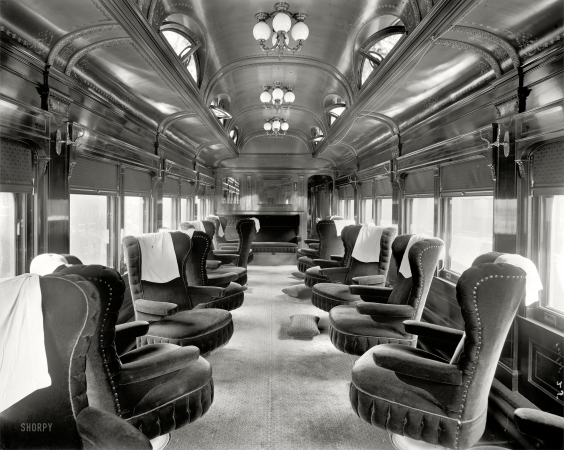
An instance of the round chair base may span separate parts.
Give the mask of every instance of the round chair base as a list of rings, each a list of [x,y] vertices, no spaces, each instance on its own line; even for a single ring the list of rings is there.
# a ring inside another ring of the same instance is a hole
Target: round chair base
[[[399,450],[448,450],[448,448],[439,445],[427,443],[419,440],[415,440],[405,436],[399,435],[394,433],[390,433],[391,440],[394,447]]]
[[[167,432],[167,434],[162,435],[150,440],[151,445],[153,450],[161,450],[165,448],[168,444],[169,443],[171,438],[171,434]]]

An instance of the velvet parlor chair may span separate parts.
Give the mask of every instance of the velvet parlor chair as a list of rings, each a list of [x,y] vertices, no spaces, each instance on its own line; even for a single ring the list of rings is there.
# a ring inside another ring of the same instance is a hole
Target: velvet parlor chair
[[[196,346],[180,346],[169,343],[148,344],[118,356],[115,340],[117,318],[124,298],[125,284],[116,270],[99,265],[75,265],[63,269],[55,275],[67,276],[71,275],[89,280],[97,288],[100,313],[97,319],[93,338],[87,353],[86,375],[88,400],[94,406],[101,410],[115,414],[128,421],[150,439],[160,438],[168,440],[168,433],[198,419],[208,410],[213,400],[213,384],[211,366],[201,355]]]
[[[0,437],[2,448],[35,449],[73,449],[90,448],[103,449],[148,450],[152,448],[148,438],[131,425],[114,413],[105,412],[90,406],[86,393],[87,387],[85,374],[86,364],[86,355],[92,340],[96,340],[98,336],[95,332],[97,320],[101,317],[97,290],[93,284],[76,275],[48,275],[40,278],[46,355],[51,382],[50,386],[37,390],[13,405],[0,414]],[[25,429],[27,425],[36,427],[33,431]],[[37,431],[38,424],[45,428]]]
[[[479,440],[485,430],[488,404],[488,395],[505,339],[525,290],[525,271],[509,264],[487,263],[472,267],[464,272],[457,283],[457,299],[464,321],[464,333],[450,362],[425,351],[404,345],[390,344],[373,347],[357,360],[353,369],[350,390],[350,398],[353,408],[361,418],[375,426],[386,429],[393,434],[392,439],[397,448],[405,448],[413,444],[413,440],[454,449],[468,449]]]
[[[226,250],[224,246],[221,250],[214,250],[214,255],[220,255],[235,254],[239,255],[238,259],[233,264],[239,267],[247,268],[248,263],[252,262],[253,258],[253,253],[251,247],[257,233],[255,223],[251,218],[245,218],[238,221],[236,226],[236,230],[239,237],[239,240],[236,248]]]
[[[224,231],[224,236],[217,236],[217,239],[218,249],[220,249],[225,246],[232,247],[237,247],[239,244],[239,239],[229,240],[226,237],[226,233],[227,225],[228,221],[226,216],[218,216],[222,227]]]
[[[329,335],[335,347],[346,354],[361,355],[376,345],[390,343],[401,344],[416,347],[418,334],[408,331],[404,325],[404,321],[409,320],[418,322],[422,315],[438,261],[444,246],[443,240],[433,238],[424,239],[412,245],[407,256],[405,254],[406,238],[409,242],[409,234],[397,238],[392,247],[397,266],[400,267],[402,257],[408,257],[412,274],[411,278],[406,278],[398,271],[397,282],[393,288],[381,286],[350,286],[350,293],[361,293],[361,299],[366,300],[352,305],[344,305],[333,308],[329,314],[330,326]]]
[[[344,250],[343,249],[341,237],[337,234],[337,230],[333,220],[322,220],[317,223],[317,230],[319,238],[319,249],[305,248],[301,248],[297,250],[298,264],[298,269],[301,273],[305,273],[308,268],[315,266],[314,259],[330,259],[331,255],[342,255]]]
[[[137,338],[138,346],[154,343],[171,343],[183,346],[193,345],[199,348],[202,354],[206,354],[226,344],[233,334],[233,324],[231,314],[227,311],[215,308],[226,293],[225,288],[209,286],[199,286],[189,282],[195,271],[200,269],[200,255],[191,254],[192,241],[187,234],[180,232],[172,232],[171,234],[180,275],[181,276],[166,283],[154,283],[142,280],[141,253],[137,237],[127,236],[123,238],[124,254],[135,312],[136,320],[150,322],[149,329],[146,334]]]

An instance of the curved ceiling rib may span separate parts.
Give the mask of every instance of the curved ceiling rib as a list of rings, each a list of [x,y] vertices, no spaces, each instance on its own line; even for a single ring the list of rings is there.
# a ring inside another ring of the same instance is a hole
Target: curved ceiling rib
[[[327,157],[321,156],[320,155],[317,159],[328,161],[332,166],[332,167],[334,170],[337,166],[335,161]]]
[[[347,104],[351,104],[354,97],[354,90],[345,76],[336,68],[328,64],[314,58],[294,56],[291,61],[287,60],[281,63],[276,57],[252,56],[251,57],[243,58],[233,62],[224,67],[211,77],[205,88],[203,97],[208,104],[211,93],[221,79],[230,73],[242,69],[254,67],[261,67],[265,65],[276,67],[288,67],[292,66],[307,67],[322,71],[328,74],[338,82],[345,91],[347,98]]]
[[[480,48],[476,46],[464,42],[448,39],[437,39],[434,43],[434,45],[439,45],[446,46],[452,48],[470,52],[478,55],[482,58],[486,60],[495,73],[496,78],[499,78],[502,74],[500,66],[498,62],[491,54]]]
[[[333,144],[328,147],[342,147],[351,152],[354,158],[356,158],[358,157],[358,153],[357,152],[353,147],[348,144],[342,142],[338,142],[340,143]]]
[[[74,54],[69,61],[66,67],[65,72],[66,75],[70,75],[74,67],[79,60],[86,55],[92,51],[102,48],[106,48],[124,44],[133,44],[133,40],[130,38],[112,38],[95,43],[87,46],[82,49]]]
[[[367,112],[365,113],[361,113],[361,117],[367,117],[378,121],[387,126],[389,130],[392,134],[397,135],[400,133],[399,125],[390,117],[383,114],[378,113],[374,112]]]
[[[188,117],[194,117],[197,115],[195,111],[190,110],[188,111],[182,111],[171,114],[165,117],[160,123],[157,128],[157,132],[161,134],[165,133],[169,126],[173,124],[176,121],[181,120]]]
[[[311,155],[313,148],[309,139],[308,136],[301,132],[296,130],[286,132],[285,136],[294,138],[300,140],[305,145],[307,150]],[[243,150],[245,147],[251,140],[262,137],[268,137],[269,135],[263,130],[256,130],[245,135],[240,145],[240,149]]]

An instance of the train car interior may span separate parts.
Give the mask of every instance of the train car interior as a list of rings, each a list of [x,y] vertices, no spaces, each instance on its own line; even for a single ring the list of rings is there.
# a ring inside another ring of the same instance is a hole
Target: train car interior
[[[0,0],[0,449],[337,450],[564,449],[564,0],[181,0]]]

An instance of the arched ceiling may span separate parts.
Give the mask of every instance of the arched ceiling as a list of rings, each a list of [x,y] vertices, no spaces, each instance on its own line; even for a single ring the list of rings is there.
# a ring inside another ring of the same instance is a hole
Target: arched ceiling
[[[279,58],[262,52],[252,35],[256,12],[273,12],[274,0],[1,0],[1,38],[78,83],[146,129],[210,167],[255,168],[325,168],[349,164],[351,159],[373,150],[415,124],[503,76],[551,46],[561,45],[564,30],[561,0],[462,0],[458,1],[408,0],[393,2],[386,0],[310,0],[290,1],[290,11],[306,13],[310,34],[299,54]],[[359,49],[377,31],[398,24],[405,26],[407,35],[359,90]],[[258,100],[263,87],[276,81],[294,86],[295,104],[289,111],[281,113],[291,126],[287,136],[277,139],[266,137],[262,127],[265,120],[273,116]],[[202,81],[197,86],[157,30],[166,21],[176,21],[186,28],[201,45],[197,51],[201,66]],[[221,94],[229,95],[231,119],[224,128],[207,109],[211,99]],[[341,97],[349,108],[330,128],[324,110],[324,99],[331,94]],[[311,126],[318,126],[327,138],[314,148],[309,141]],[[241,132],[237,146],[227,133],[235,126]]]

